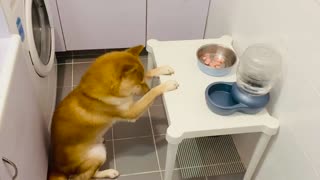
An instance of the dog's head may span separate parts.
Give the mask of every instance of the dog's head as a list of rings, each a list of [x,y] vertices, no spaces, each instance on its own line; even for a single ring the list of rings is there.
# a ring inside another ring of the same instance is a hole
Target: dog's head
[[[124,97],[135,95],[140,95],[144,94],[149,91],[149,87],[147,85],[145,81],[144,74],[145,72],[142,64],[139,58],[139,55],[144,47],[141,45],[128,49],[124,51],[113,52],[105,54],[97,58],[97,59],[91,66],[82,78],[79,87],[88,94],[93,96],[102,98],[107,96],[111,96]]]

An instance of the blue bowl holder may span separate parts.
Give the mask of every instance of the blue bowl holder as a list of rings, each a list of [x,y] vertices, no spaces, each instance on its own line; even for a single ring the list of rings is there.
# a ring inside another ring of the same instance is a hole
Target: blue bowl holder
[[[235,82],[216,82],[211,84],[206,88],[205,95],[206,100],[207,104],[211,111],[215,112],[216,114],[225,115],[230,115],[236,112],[240,112],[248,114],[255,114],[262,110],[266,105],[269,101],[270,97],[269,93],[265,95],[259,96],[249,94],[245,92],[238,87]]]

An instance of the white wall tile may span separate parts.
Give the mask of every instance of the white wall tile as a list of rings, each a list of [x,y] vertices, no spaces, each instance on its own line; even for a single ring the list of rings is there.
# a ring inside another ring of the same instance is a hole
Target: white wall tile
[[[270,149],[258,174],[258,179],[265,180],[273,179],[274,180],[297,180],[306,179],[308,180],[319,179],[320,169],[320,142],[317,137],[320,137],[320,106],[318,102],[320,102],[320,53],[319,49],[320,35],[320,0],[297,0],[293,1],[289,0],[264,0],[217,0],[213,1],[209,16],[206,34],[207,39],[220,36],[224,34],[230,34],[233,36],[235,49],[240,53],[249,45],[258,42],[265,42],[270,43],[276,47],[281,53],[283,57],[283,75],[280,82],[272,91],[272,99],[268,108],[273,115],[279,118],[281,124],[280,128],[280,132]],[[243,159],[247,159],[251,154],[245,149],[248,145],[247,138],[243,137],[235,137],[236,143],[239,150],[247,153],[241,153]],[[253,139],[251,145],[255,143]]]
[[[7,22],[6,17],[3,11],[3,7],[1,6],[3,6],[0,2],[0,37],[4,37],[9,35],[9,31]]]
[[[263,163],[263,166],[258,173],[256,180],[318,180],[319,177],[311,165],[309,159],[305,155],[303,151],[299,146],[291,131],[286,127],[282,127],[277,137],[274,141]]]

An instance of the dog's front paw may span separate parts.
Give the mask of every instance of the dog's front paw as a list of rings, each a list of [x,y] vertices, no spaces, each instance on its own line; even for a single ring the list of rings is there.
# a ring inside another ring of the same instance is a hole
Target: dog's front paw
[[[170,75],[174,74],[174,71],[172,67],[168,66],[162,66],[157,70],[159,70],[158,74],[161,75]]]
[[[165,92],[174,90],[178,88],[179,86],[178,82],[174,80],[169,80],[167,81],[163,84],[165,89]]]

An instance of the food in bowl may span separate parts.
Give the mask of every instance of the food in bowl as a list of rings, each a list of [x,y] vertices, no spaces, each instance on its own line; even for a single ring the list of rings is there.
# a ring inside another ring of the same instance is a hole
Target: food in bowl
[[[223,56],[216,55],[216,54],[205,53],[201,58],[202,59],[204,64],[211,67],[218,68],[224,68],[225,66],[224,61],[225,63],[225,60]]]

